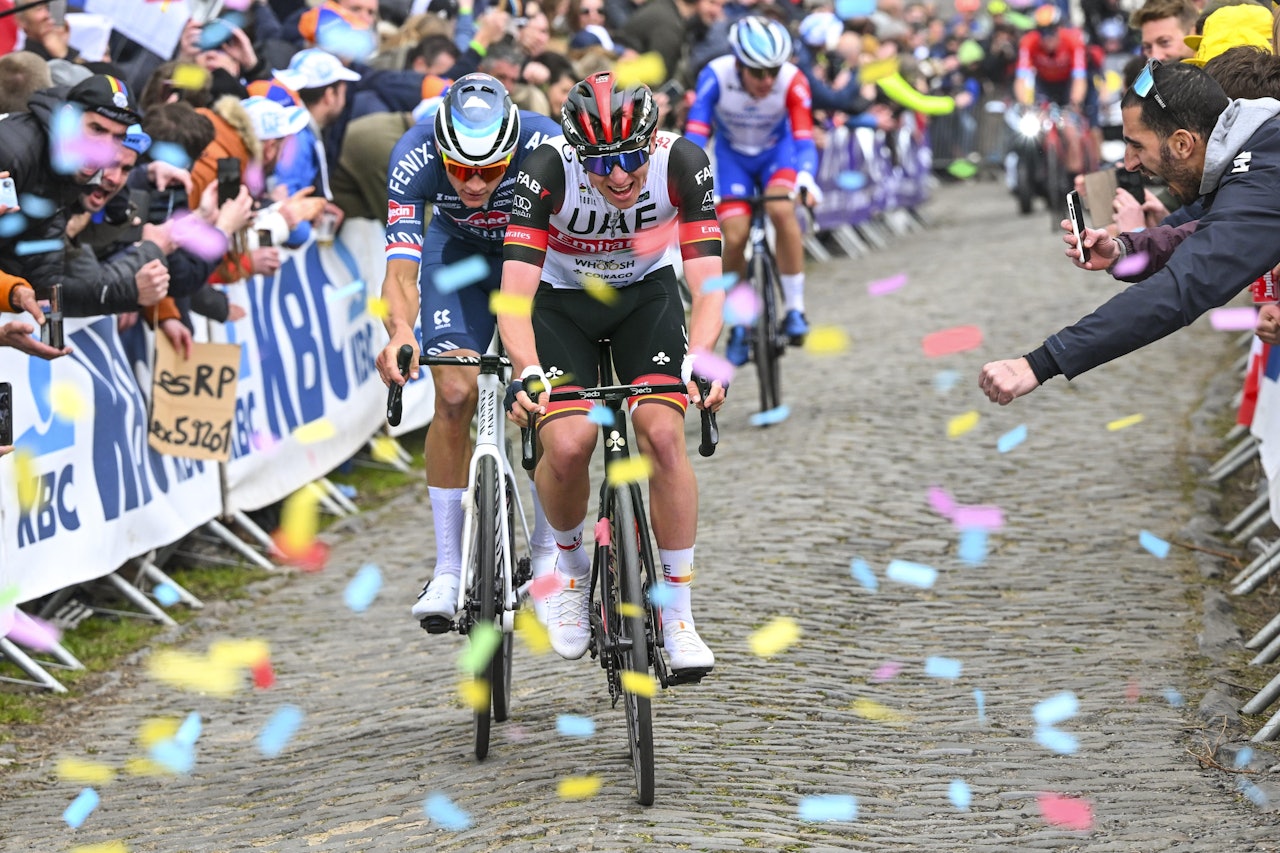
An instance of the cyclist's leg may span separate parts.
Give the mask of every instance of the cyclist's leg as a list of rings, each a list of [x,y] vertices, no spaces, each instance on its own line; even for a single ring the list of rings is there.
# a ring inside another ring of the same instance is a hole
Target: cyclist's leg
[[[770,202],[766,211],[774,227],[776,236],[775,251],[785,302],[786,312],[783,323],[785,333],[794,339],[800,339],[809,331],[805,314],[804,293],[805,283],[803,237],[794,202]],[[795,189],[796,171],[791,164],[795,162],[789,138],[785,138],[774,151],[763,182],[766,195],[783,195],[791,193]]]
[[[723,241],[722,256],[724,273],[735,273],[741,278],[747,274],[744,253],[750,230],[750,208],[746,203],[726,202],[717,207]],[[716,184],[721,195],[742,197],[754,194],[758,185],[743,155],[734,153],[728,144],[722,144],[716,136]],[[743,366],[749,359],[749,333],[746,325],[737,324],[730,329],[725,349],[725,357],[736,366]]]

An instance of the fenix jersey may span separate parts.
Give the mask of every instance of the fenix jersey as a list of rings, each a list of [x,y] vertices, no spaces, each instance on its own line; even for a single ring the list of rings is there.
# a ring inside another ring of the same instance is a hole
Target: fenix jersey
[[[387,179],[388,203],[385,252],[387,260],[401,259],[420,262],[424,233],[424,213],[430,207],[434,209],[429,228],[442,230],[449,236],[474,243],[479,251],[500,252],[508,220],[520,165],[544,140],[561,134],[559,126],[547,117],[536,113],[520,111],[521,129],[512,165],[485,205],[480,208],[468,208],[461,201],[448,180],[435,144],[434,122],[427,121],[410,128],[395,146],[390,159]]]
[[[504,248],[504,260],[524,261],[542,267],[541,280],[557,288],[583,289],[588,276],[598,277],[610,286],[620,288],[639,281],[654,270],[673,265],[677,250],[683,259],[721,255],[721,233],[714,206],[714,183],[706,152],[677,134],[660,131],[639,201],[627,210],[618,210],[591,186],[585,170],[563,137],[547,141],[527,158],[519,176]]]
[[[700,147],[705,147],[712,130],[735,152],[751,157],[773,149],[786,134],[792,137],[797,157],[796,170],[816,174],[817,152],[813,137],[811,94],[807,77],[790,61],[783,64],[771,90],[764,99],[755,100],[744,89],[738,75],[735,57],[731,54],[714,59],[704,67],[698,76],[695,99],[686,124],[686,137]]]

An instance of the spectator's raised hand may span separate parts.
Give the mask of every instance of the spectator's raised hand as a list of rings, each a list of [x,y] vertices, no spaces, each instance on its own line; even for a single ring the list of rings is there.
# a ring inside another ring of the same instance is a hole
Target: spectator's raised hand
[[[1112,205],[1113,209],[1113,219],[1120,232],[1131,232],[1146,227],[1146,219],[1142,204],[1127,190],[1123,188],[1117,188]]]
[[[159,327],[161,331],[171,343],[176,351],[185,359],[190,358],[193,341],[191,333],[179,318],[171,317],[160,322]]]
[[[311,197],[314,187],[305,187],[283,201],[280,210],[290,230],[296,229],[299,224],[304,221],[314,221],[323,211],[327,203],[325,199]]]
[[[134,276],[138,294],[137,299],[139,305],[145,307],[151,307],[157,304],[167,295],[170,281],[170,273],[166,266],[159,259],[148,261]]]
[[[241,185],[240,194],[235,198],[229,200],[217,209],[216,216],[213,224],[220,230],[229,235],[235,234],[248,225],[254,219],[253,198],[247,187]],[[215,190],[214,196],[216,201],[216,184],[211,184]]]
[[[44,359],[49,360],[70,354],[73,350],[68,346],[58,349],[51,347],[32,336],[36,328],[32,324],[20,321],[13,321],[0,326],[0,346],[8,346],[30,355]]]
[[[167,220],[162,226],[146,222],[142,227],[141,234],[144,241],[152,242],[158,246],[163,254],[168,255],[175,251],[179,247],[172,236],[170,224]]]
[[[1144,198],[1142,206],[1146,219],[1145,223],[1147,227],[1157,226],[1169,215],[1169,211],[1157,195],[1144,188]]]
[[[231,27],[231,38],[220,47],[232,61],[238,64],[237,76],[255,67],[258,63],[258,57],[252,43],[245,32],[240,27]]]
[[[190,172],[160,160],[153,160],[147,167],[148,180],[159,190],[163,191],[171,186],[181,185],[189,195],[194,190]]]
[[[31,315],[37,325],[43,325],[45,321],[44,313],[36,298],[34,289],[28,285],[14,286],[10,293],[10,307],[19,312],[25,311]]]
[[[252,250],[250,254],[252,270],[252,274],[257,275],[269,276],[274,275],[281,265],[280,251],[274,247],[262,247]]]
[[[488,46],[502,39],[506,34],[510,20],[510,15],[503,9],[492,7],[476,21],[476,41],[483,46]]]

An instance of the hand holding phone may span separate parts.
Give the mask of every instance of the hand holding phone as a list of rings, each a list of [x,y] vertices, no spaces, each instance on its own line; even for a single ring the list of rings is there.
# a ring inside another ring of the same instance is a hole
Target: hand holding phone
[[[218,203],[220,207],[229,201],[233,200],[239,196],[242,178],[240,161],[236,158],[218,158],[217,166]]]
[[[1083,243],[1083,238],[1086,228],[1084,219],[1083,206],[1079,193],[1073,189],[1067,194],[1067,207],[1068,217],[1070,221],[1082,264],[1086,263],[1091,259],[1089,250]]]

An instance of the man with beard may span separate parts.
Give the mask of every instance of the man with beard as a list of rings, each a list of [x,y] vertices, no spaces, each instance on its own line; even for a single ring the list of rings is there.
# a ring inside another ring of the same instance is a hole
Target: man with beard
[[[1280,222],[1280,102],[1271,99],[1230,101],[1217,82],[1199,67],[1183,63],[1167,65],[1151,59],[1121,102],[1127,169],[1163,179],[1184,205],[1198,200],[1204,211],[1194,231],[1180,243],[1162,267],[1112,298],[1085,318],[1049,337],[1043,345],[1021,358],[991,362],[981,368],[979,385],[991,401],[1004,406],[1060,373],[1070,378],[1157,340],[1190,323],[1210,309],[1225,304],[1258,277],[1280,263],[1280,245],[1275,238]],[[1114,238],[1102,230],[1086,229],[1081,241],[1092,253],[1086,269],[1107,269],[1134,247],[1127,237]],[[1078,258],[1074,237],[1068,237],[1068,256]]]

